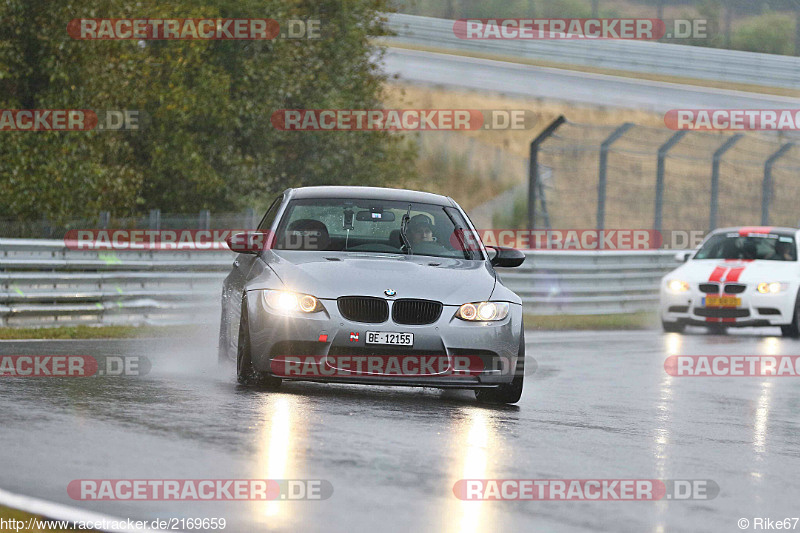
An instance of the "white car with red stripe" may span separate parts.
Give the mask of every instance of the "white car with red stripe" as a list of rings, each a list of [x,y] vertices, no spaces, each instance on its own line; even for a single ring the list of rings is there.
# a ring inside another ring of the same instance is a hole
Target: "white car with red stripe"
[[[798,260],[797,243],[800,236],[798,229],[774,227],[722,228],[711,233],[695,252],[682,252],[678,254],[685,263],[664,277],[661,284],[660,313],[664,331],[681,332],[686,325],[703,325],[718,333],[729,327],[743,327],[780,326],[784,336],[800,337],[800,312],[798,306],[798,291],[800,287],[800,264]]]

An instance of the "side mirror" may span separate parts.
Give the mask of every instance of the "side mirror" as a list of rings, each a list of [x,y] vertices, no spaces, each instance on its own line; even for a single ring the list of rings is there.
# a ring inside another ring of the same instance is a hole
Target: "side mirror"
[[[688,251],[682,251],[677,253],[676,252],[675,259],[676,261],[681,262],[686,262],[692,254],[694,252]]]
[[[491,266],[500,267],[511,268],[520,266],[525,261],[526,257],[524,253],[516,249],[500,247],[491,246],[486,247],[495,251],[494,256],[490,258]]]
[[[234,233],[226,238],[226,243],[231,250],[237,253],[257,255],[263,250],[269,247],[271,243],[268,238],[270,234],[265,232],[251,231],[246,232]]]

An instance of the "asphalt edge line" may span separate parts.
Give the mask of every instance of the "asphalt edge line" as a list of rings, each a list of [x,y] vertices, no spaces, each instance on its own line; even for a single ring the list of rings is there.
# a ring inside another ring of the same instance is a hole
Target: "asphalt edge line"
[[[27,496],[16,494],[0,489],[0,505],[42,517],[42,519],[56,521],[65,521],[74,524],[81,522],[123,522],[127,520],[80,509]],[[100,530],[94,529],[94,531],[102,531],[106,533],[147,533],[163,530],[143,529],[104,529]]]

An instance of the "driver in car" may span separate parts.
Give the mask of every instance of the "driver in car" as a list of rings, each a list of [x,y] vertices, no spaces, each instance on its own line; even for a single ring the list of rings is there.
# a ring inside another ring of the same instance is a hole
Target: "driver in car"
[[[407,230],[408,239],[412,248],[424,243],[435,243],[431,221],[427,216],[420,214],[409,219]]]

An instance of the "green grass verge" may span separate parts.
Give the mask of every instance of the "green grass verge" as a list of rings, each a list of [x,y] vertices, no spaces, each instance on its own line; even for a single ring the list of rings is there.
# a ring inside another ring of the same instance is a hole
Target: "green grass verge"
[[[622,314],[587,315],[554,315],[548,316],[524,315],[524,322],[526,330],[628,330],[651,329],[658,326],[658,315],[650,312],[638,312],[640,313]]]
[[[0,328],[0,340],[41,339],[100,339],[123,338],[159,337],[167,337],[193,335],[208,329],[197,326],[109,326],[67,326],[65,327],[29,328]]]

